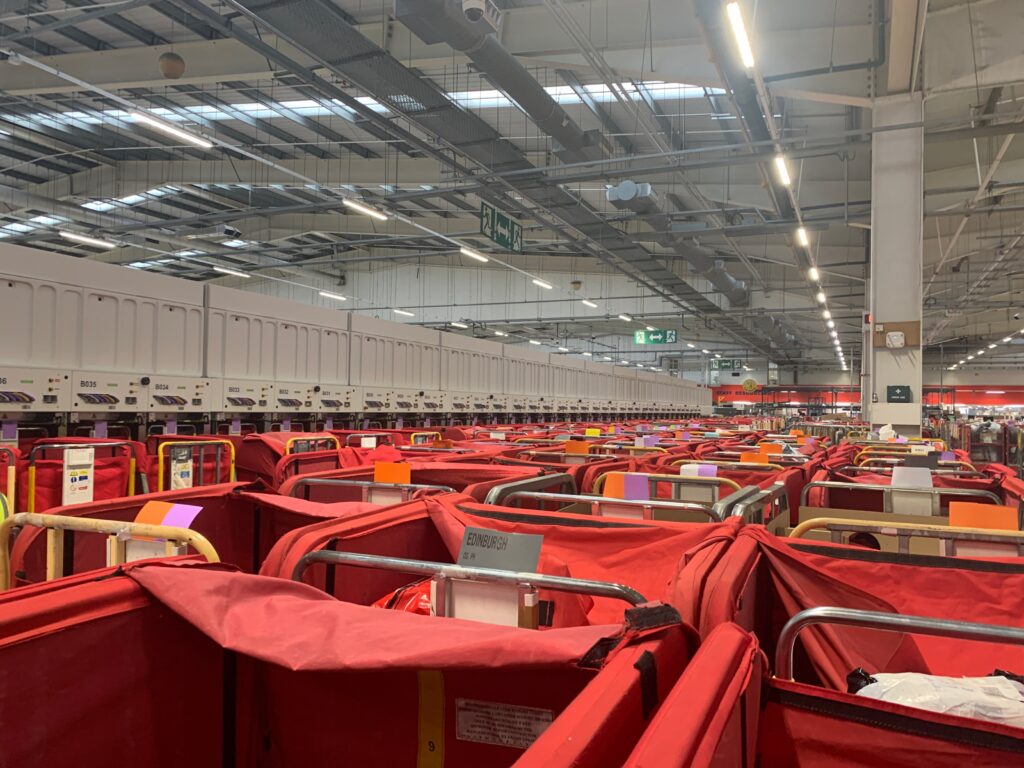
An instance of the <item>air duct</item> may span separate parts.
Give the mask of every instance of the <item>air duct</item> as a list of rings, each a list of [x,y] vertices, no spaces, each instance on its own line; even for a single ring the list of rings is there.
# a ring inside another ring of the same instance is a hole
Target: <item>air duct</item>
[[[649,183],[638,183],[631,180],[625,180],[607,190],[606,196],[608,201],[619,210],[629,210],[639,215],[657,232],[662,233],[661,242],[671,247],[692,266],[695,272],[706,279],[735,306],[745,306],[750,299],[746,284],[732,276],[724,267],[722,261],[716,259],[713,251],[694,244],[687,238],[671,234],[672,220],[664,211],[656,194]]]
[[[555,153],[566,163],[600,159],[609,155],[609,149],[600,131],[582,131],[561,107],[529,72],[502,46],[493,33],[495,28],[492,20],[485,16],[473,22],[465,11],[463,0],[396,0],[395,9],[396,17],[427,44],[445,43],[463,53],[527,114],[543,131],[557,142]]]

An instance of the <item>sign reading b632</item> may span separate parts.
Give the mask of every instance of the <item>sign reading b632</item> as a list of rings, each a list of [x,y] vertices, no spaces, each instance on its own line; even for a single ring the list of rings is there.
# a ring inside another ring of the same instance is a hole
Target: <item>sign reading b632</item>
[[[669,344],[677,342],[677,331],[673,329],[663,330],[657,329],[652,331],[642,330],[635,331],[634,338],[636,344]]]

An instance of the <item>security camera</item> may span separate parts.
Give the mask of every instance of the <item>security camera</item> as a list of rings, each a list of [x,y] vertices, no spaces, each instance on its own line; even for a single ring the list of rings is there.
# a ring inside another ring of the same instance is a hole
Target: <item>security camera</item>
[[[1021,315],[1020,313],[1016,313],[1013,315],[1013,319],[1016,321],[1021,319]]]
[[[243,233],[238,229],[229,225],[224,225],[222,228],[222,234],[227,237],[234,238],[239,238]]]
[[[486,4],[487,0],[463,0],[462,5],[463,13],[468,20],[475,23],[482,19],[486,9]]]

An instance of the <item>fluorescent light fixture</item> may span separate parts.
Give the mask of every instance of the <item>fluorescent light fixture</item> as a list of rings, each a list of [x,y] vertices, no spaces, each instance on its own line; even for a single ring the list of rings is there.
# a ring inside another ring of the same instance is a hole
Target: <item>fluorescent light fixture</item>
[[[1005,394],[1005,391],[1001,390],[989,390],[984,393],[986,394],[990,394],[994,395]]]
[[[490,260],[485,256],[467,247],[461,247],[459,252],[463,255],[476,260],[482,263],[486,263]]]
[[[624,365],[628,365],[630,364],[629,361],[625,360],[621,360],[620,363]]]
[[[842,346],[841,345],[841,343],[839,339],[834,339],[833,342],[836,347]]]
[[[454,327],[462,329],[467,329],[470,327],[466,324],[461,322],[453,321],[448,324]]]
[[[319,295],[322,297],[339,301],[345,301],[348,299],[345,296],[324,291],[319,291]]]
[[[980,356],[984,354],[985,354],[986,350],[984,349],[983,349],[976,352],[976,356]]]
[[[992,349],[996,348],[997,345],[994,343],[992,343],[988,345],[989,350],[990,349]]]
[[[748,69],[754,68],[754,58],[740,8],[738,2],[729,2],[726,7],[727,14],[739,52],[742,63]]]
[[[411,317],[415,316],[413,312],[408,311],[401,309],[393,309],[393,312],[400,315]]]
[[[830,330],[830,334],[833,338],[837,338],[838,336],[838,334],[836,330],[832,329]]]
[[[964,365],[966,361],[967,360],[960,360],[958,363],[958,365]]]
[[[780,182],[783,186],[788,187],[791,185],[791,179],[786,162],[785,156],[780,155],[776,155],[774,159],[777,174]]]
[[[620,314],[619,313],[618,318],[626,322],[631,322],[633,319],[630,315],[626,314]]]
[[[590,352],[585,351],[581,353],[582,355],[583,356],[592,357],[592,353]]]
[[[541,345],[541,342],[537,340],[531,339],[530,338],[529,343],[529,344],[534,345]]]
[[[69,231],[60,231],[59,234],[61,238],[82,244],[88,245],[94,247],[109,249],[118,247],[118,244],[110,241],[95,238]]]
[[[955,364],[953,365],[948,367],[947,370],[952,371],[956,370],[957,366]]]
[[[610,361],[613,359],[609,356],[603,356],[601,360]]]
[[[743,366],[743,370],[747,371],[751,371],[752,369],[749,367],[745,365]]]
[[[721,355],[716,353],[715,355],[714,355],[716,359],[721,359]]]
[[[833,320],[828,320],[826,324],[829,329],[834,329],[835,327],[835,321]]]
[[[554,287],[551,284],[539,279],[534,278],[532,281],[533,284],[543,289],[550,290]]]
[[[1013,337],[1009,336],[1002,339],[1003,344],[1004,343],[1007,343],[1011,341]]]
[[[214,146],[212,142],[202,137],[180,129],[167,123],[143,113],[139,112],[132,112],[131,116],[134,121],[145,125],[179,139],[187,143],[201,148],[208,149]]]
[[[387,215],[350,198],[344,198],[342,201],[343,205],[359,213],[384,222],[388,219]]]
[[[686,346],[691,349],[695,349],[696,348],[694,344],[688,342]]]
[[[596,309],[599,308],[597,304],[587,299],[583,299],[582,302],[585,306]]]
[[[558,347],[558,351],[563,352],[569,352],[569,349],[565,347]]]
[[[508,335],[507,334],[507,333],[500,330],[494,330],[493,332],[495,336],[503,337]]]
[[[643,368],[644,366],[643,364],[637,363],[636,366],[638,368]]]
[[[647,325],[646,328],[647,331],[655,331],[656,329],[652,326]]]
[[[223,274],[230,274],[234,278],[244,278],[247,280],[253,275],[241,272],[237,269],[229,269],[225,266],[213,266],[213,271]]]
[[[832,318],[831,312],[827,309],[824,309],[822,313],[822,317],[827,320]]]
[[[968,362],[969,361],[975,359],[975,356],[973,355],[971,355],[967,357]]]
[[[812,266],[808,271],[807,275],[809,280],[816,282],[820,279],[820,273],[817,268]]]
[[[803,247],[808,247],[810,244],[808,234],[804,227],[799,227],[796,231],[796,238],[799,245]]]
[[[815,296],[817,302],[823,304],[826,302],[827,298],[824,292],[820,291]]]
[[[710,354],[710,351],[706,349],[703,349],[701,350],[703,354]]]

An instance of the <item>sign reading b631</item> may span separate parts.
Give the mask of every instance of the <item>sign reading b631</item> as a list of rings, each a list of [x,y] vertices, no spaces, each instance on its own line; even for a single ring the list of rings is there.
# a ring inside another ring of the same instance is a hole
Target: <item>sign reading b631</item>
[[[636,344],[669,344],[677,342],[677,331],[673,329],[663,330],[657,329],[652,331],[642,330],[635,331],[634,338]]]

